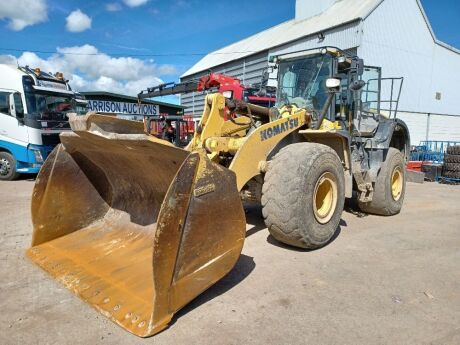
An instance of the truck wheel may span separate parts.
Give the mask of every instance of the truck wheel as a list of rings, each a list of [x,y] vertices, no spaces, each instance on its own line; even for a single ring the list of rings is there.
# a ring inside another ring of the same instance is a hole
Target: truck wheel
[[[344,205],[344,176],[342,164],[334,150],[327,146],[314,143],[297,143],[289,145],[281,150],[269,164],[264,179],[262,191],[262,210],[265,223],[271,235],[279,241],[297,247],[313,249],[326,245],[336,231],[339,224]]]
[[[9,181],[16,179],[19,175],[20,174],[16,172],[16,161],[12,155],[6,152],[0,152],[0,180]]]
[[[379,215],[383,215],[388,216],[398,214],[401,210],[405,194],[406,182],[406,175],[404,158],[401,152],[394,148],[389,148],[384,163],[383,161],[374,186],[373,200],[367,203],[358,202],[359,207],[363,212]]]

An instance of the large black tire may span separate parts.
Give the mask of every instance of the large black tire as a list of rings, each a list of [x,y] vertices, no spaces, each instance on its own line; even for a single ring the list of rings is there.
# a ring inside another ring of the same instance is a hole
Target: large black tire
[[[364,212],[379,215],[388,216],[398,214],[402,207],[404,199],[406,186],[406,173],[404,157],[400,151],[394,148],[389,148],[384,161],[382,164],[374,186],[374,192],[372,201],[367,203],[358,202],[359,208]],[[397,182],[398,188],[394,190],[396,195],[393,195],[392,182]],[[393,181],[393,179],[397,174],[397,181]]]
[[[456,145],[458,146],[448,146],[447,149],[447,154],[454,155],[460,155],[460,145]]]
[[[445,177],[457,179],[460,179],[460,171],[444,171],[442,175]]]
[[[7,152],[0,152],[0,180],[6,181],[10,181],[16,179],[19,175],[16,170],[16,162],[15,158],[9,153]]]
[[[334,150],[327,146],[313,143],[298,143],[289,145],[281,150],[268,165],[268,169],[264,177],[264,182],[262,190],[262,210],[265,223],[271,235],[279,241],[297,247],[312,249],[318,248],[328,243],[338,228],[344,205],[344,175],[341,161]]]
[[[454,155],[446,154],[444,157],[444,162],[447,163],[460,163],[460,155]]]
[[[444,163],[444,169],[445,171],[449,171],[460,172],[460,163]]]

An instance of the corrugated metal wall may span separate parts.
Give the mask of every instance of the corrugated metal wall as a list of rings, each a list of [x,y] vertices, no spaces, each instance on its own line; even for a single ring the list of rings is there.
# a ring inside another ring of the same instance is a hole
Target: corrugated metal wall
[[[325,46],[336,46],[356,54],[356,48],[359,44],[360,40],[360,26],[359,22],[354,22],[339,28],[332,29],[324,32],[325,38],[321,41],[314,35],[291,42],[279,47],[264,51],[254,55],[215,67],[212,72],[224,73],[241,79],[244,84],[247,85],[260,82],[264,70],[268,65],[268,55],[288,53],[295,51]],[[196,118],[202,115],[205,93],[194,92],[189,94],[181,95],[181,105],[186,106],[185,114],[193,114]],[[206,72],[185,77],[180,80],[185,81],[195,79],[208,73]]]
[[[229,75],[240,79],[244,85],[248,85],[261,82],[263,70],[267,68],[268,64],[267,59],[268,55],[268,51],[265,51],[248,57],[215,67],[212,71]],[[193,92],[193,93],[181,95],[181,105],[186,106],[185,114],[192,114],[196,117],[200,117],[202,113],[206,93],[202,92]],[[209,73],[209,71],[181,78],[181,81],[193,80]]]
[[[428,140],[454,141],[460,141],[460,116],[451,116],[431,114],[430,116],[429,127]],[[448,136],[445,135],[448,134]]]
[[[362,43],[358,50],[358,55],[364,59],[366,64],[382,67],[383,77],[404,77],[404,83],[399,108],[402,112],[400,117],[408,122],[411,133],[412,143],[416,145],[422,140],[427,140],[427,128],[429,140],[458,140],[460,118],[444,115],[460,115],[460,99],[457,86],[460,68],[460,55],[435,43],[416,0],[385,0],[363,23]],[[428,113],[440,115],[430,115],[429,127],[427,117]],[[440,99],[436,99],[436,93],[440,93]]]
[[[457,140],[460,132],[460,117],[444,116],[439,114],[454,115],[460,114],[460,99],[457,86],[460,67],[460,55],[435,43],[416,0],[386,0],[362,22],[358,21],[325,32],[324,40],[320,41],[316,34],[300,39],[255,55],[216,67],[214,71],[225,73],[239,78],[246,84],[259,82],[263,71],[267,66],[267,55],[280,54],[323,46],[335,46],[359,55],[367,65],[382,66],[383,77],[405,77],[399,108],[401,112],[399,117],[408,122],[411,132],[413,145],[426,138],[433,140]],[[199,118],[203,109],[204,95],[196,93],[182,96],[181,103],[186,106],[186,113],[192,113]],[[186,77],[181,80],[188,80],[198,77],[206,73]],[[428,113],[440,115],[431,115],[428,123]],[[436,99],[437,92],[441,99]]]
[[[324,36],[324,40],[320,40],[316,34],[286,44],[275,48],[270,49],[270,54],[275,55],[299,51],[301,50],[317,48],[317,47],[330,46],[338,47],[344,50],[355,48],[359,46],[361,37],[360,22],[356,20],[355,22],[342,26],[342,27],[333,29],[323,32]]]
[[[397,117],[403,120],[407,125],[409,129],[411,137],[411,145],[419,145],[421,141],[433,140],[444,141],[460,141],[460,116],[453,115],[451,116],[439,114],[404,112],[399,112]]]
[[[412,145],[418,145],[422,141],[427,140],[428,116],[427,114],[419,113],[398,112],[397,117],[403,120],[407,125],[409,129],[411,142]]]

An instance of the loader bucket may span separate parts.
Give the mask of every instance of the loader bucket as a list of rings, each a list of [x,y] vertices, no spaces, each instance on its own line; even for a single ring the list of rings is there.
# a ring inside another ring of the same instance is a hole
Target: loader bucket
[[[245,218],[236,185],[235,174],[229,170],[213,163],[201,152],[189,152],[142,134],[142,127],[127,121],[96,115],[88,115],[84,117],[70,119],[73,132],[61,134],[61,143],[50,155],[37,178],[33,193],[32,204],[33,237],[32,246],[27,253],[32,260],[67,288],[123,328],[141,337],[151,336],[167,326],[174,313],[228,273],[239,258],[245,237]]]

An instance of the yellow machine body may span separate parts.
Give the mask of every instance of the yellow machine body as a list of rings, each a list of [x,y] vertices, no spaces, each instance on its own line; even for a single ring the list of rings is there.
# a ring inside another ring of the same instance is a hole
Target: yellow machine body
[[[298,130],[311,120],[305,110],[294,108],[282,111],[279,118],[256,127],[252,126],[252,117],[239,116],[229,121],[226,117],[225,98],[220,94],[207,95],[205,110],[198,131],[186,150],[178,148],[165,141],[144,134],[142,124],[96,114],[72,117],[70,121],[73,132],[61,134],[61,143],[47,159],[37,178],[32,201],[33,241],[27,255],[37,264],[81,298],[126,330],[143,337],[152,335],[165,328],[175,312],[229,272],[240,256],[245,236],[245,218],[240,195],[243,186],[261,172],[269,154],[284,137]],[[221,161],[224,155],[233,155],[231,162],[226,168]]]
[[[242,201],[266,199],[262,206],[267,227],[271,234],[280,241],[303,248],[313,249],[328,244],[339,224],[345,198],[352,196],[355,181],[362,208],[370,204],[378,178],[369,174],[381,169],[368,169],[359,159],[352,160],[350,139],[354,136],[353,119],[358,113],[355,95],[364,85],[361,79],[364,68],[362,59],[347,56],[335,48],[287,54],[280,60],[276,56],[272,61],[291,70],[296,61],[318,72],[307,74],[307,67],[297,68],[298,73],[313,82],[289,86],[293,78],[286,79],[291,98],[282,89],[277,98],[282,107],[268,109],[238,100],[226,99],[221,93],[207,94],[201,120],[189,145],[184,150],[144,133],[143,124],[94,113],[70,118],[72,132],[60,134],[61,142],[47,159],[36,180],[32,200],[33,242],[28,254],[31,259],[66,287],[126,330],[143,337],[150,336],[166,328],[174,313],[228,273],[238,260],[244,243],[246,224]],[[324,79],[328,91],[321,110],[309,96],[324,64],[330,57],[337,60],[323,75],[329,77],[339,70],[348,76],[350,92],[344,93],[339,78]],[[283,181],[278,176],[296,181],[296,187],[287,194],[297,200],[288,223],[284,221],[278,205],[285,204]],[[398,212],[402,204],[404,175],[392,176],[392,195],[402,199],[393,212]],[[388,210],[376,204],[367,208],[388,216]],[[338,109],[335,99],[339,91],[341,103]],[[366,148],[367,140],[362,149],[372,154],[375,150]],[[394,123],[387,123],[387,130],[392,130]],[[363,145],[362,137],[353,145]],[[403,143],[409,144],[402,131]],[[280,74],[278,85],[283,85]]]

